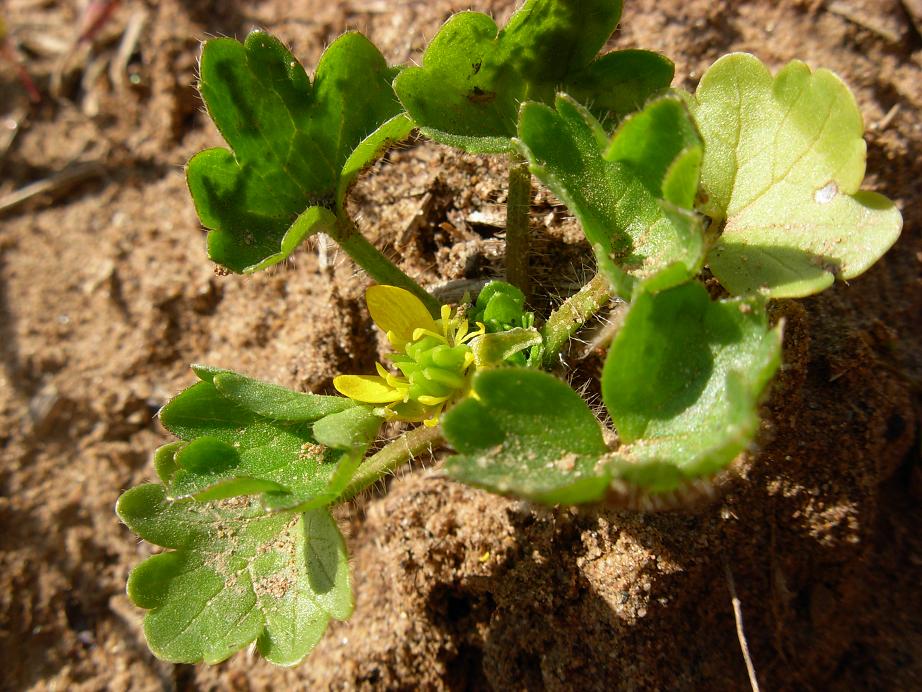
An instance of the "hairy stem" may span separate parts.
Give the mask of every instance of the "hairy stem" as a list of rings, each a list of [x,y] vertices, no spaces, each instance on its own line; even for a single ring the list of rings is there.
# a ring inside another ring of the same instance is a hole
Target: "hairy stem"
[[[529,294],[529,255],[530,233],[531,176],[527,162],[519,154],[510,154],[510,161],[506,221],[506,279],[521,290],[527,298]]]
[[[440,426],[429,427],[421,426],[404,434],[364,461],[341,496],[342,501],[348,500],[361,492],[414,457],[444,442]]]
[[[571,336],[607,303],[613,295],[612,287],[606,277],[600,273],[595,276],[575,294],[562,303],[558,309],[552,313],[541,331],[544,338],[544,347],[541,353],[541,364],[548,369],[556,363],[559,353],[563,350]]]
[[[344,215],[339,215],[335,228],[328,231],[331,236],[344,251],[377,282],[406,289],[421,299],[433,316],[438,317],[440,306],[439,302],[416,282],[395,265],[371,243],[360,232],[353,221]]]

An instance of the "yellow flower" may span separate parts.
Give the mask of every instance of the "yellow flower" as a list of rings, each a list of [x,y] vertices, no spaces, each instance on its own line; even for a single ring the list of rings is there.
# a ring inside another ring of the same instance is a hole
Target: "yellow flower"
[[[469,331],[468,321],[457,311],[453,312],[450,306],[442,305],[440,319],[434,319],[420,300],[410,292],[394,286],[371,286],[366,292],[366,300],[372,319],[385,334],[395,351],[387,357],[401,374],[392,374],[380,363],[376,364],[377,375],[342,375],[334,378],[334,387],[342,394],[358,402],[372,404],[382,404],[381,413],[392,419],[419,422],[435,426],[444,407],[467,391],[474,357],[468,341],[484,333],[484,326],[478,322],[478,330]]]

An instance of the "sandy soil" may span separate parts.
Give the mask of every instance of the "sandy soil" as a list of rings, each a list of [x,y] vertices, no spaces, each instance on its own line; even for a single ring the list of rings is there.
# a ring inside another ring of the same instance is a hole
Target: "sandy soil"
[[[724,51],[749,50],[776,67],[795,57],[838,71],[855,91],[868,127],[870,185],[896,200],[905,215],[905,233],[895,249],[867,275],[811,300],[775,306],[788,319],[784,370],[772,389],[758,446],[720,500],[701,509],[651,515],[615,510],[539,510],[445,481],[433,465],[399,474],[386,495],[369,497],[339,516],[352,550],[357,609],[351,622],[334,626],[308,661],[293,670],[275,669],[247,652],[213,668],[158,663],[147,651],[140,628],[141,614],[123,596],[126,574],[148,552],[113,515],[119,492],[153,477],[149,453],[167,437],[153,415],[168,398],[192,382],[191,361],[229,367],[292,387],[324,391],[338,370],[369,371],[376,354],[370,321],[358,299],[366,282],[342,257],[323,268],[313,247],[304,247],[290,265],[252,277],[217,276],[204,254],[202,234],[185,189],[181,165],[198,149],[220,143],[192,88],[199,39],[217,34],[241,37],[258,25],[279,34],[310,67],[326,44],[347,27],[363,30],[396,62],[414,58],[459,2],[126,1],[93,41],[68,53],[81,12],[78,1],[7,0],[2,11],[45,99],[31,106],[10,67],[0,69],[0,607],[0,687],[7,689],[355,689],[745,689],[748,683],[731,610],[728,573],[739,593],[753,662],[765,689],[909,689],[922,687],[922,473],[917,432],[922,411],[922,221],[917,192],[922,172],[922,43],[917,2],[890,0],[679,1],[629,0],[614,44],[660,50],[677,61],[677,84],[692,88],[705,67]],[[497,215],[504,200],[503,164],[421,142],[396,151],[361,180],[351,202],[370,236],[422,281],[490,275],[502,264],[496,226],[468,221]],[[535,267],[552,297],[572,289],[586,269],[585,251],[564,211],[539,189],[532,217],[543,248]],[[8,194],[64,170],[76,174],[23,204],[3,209]],[[144,22],[135,50],[119,58],[118,46],[132,22]],[[486,0],[475,7],[505,19],[513,3]]]

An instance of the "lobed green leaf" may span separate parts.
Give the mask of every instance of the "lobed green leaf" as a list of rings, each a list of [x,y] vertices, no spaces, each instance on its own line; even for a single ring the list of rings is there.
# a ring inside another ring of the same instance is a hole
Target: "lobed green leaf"
[[[698,218],[679,205],[690,206],[696,193],[702,144],[682,102],[672,97],[655,100],[623,123],[611,140],[591,113],[567,95],[557,95],[556,110],[539,103],[524,103],[519,120],[519,143],[534,172],[577,216],[603,270],[619,294],[628,299],[642,287],[648,291],[661,290],[691,279],[701,268],[705,246]]]
[[[755,298],[712,301],[703,285],[694,282],[655,294],[641,294],[633,304],[609,351],[602,376],[602,396],[622,442],[612,466],[615,475],[656,491],[672,490],[684,480],[709,475],[726,466],[748,445],[758,428],[757,401],[780,363],[781,327],[770,330],[762,299]]]
[[[636,50],[611,53],[595,59],[617,25],[621,12],[621,0],[527,0],[501,31],[491,17],[477,12],[462,12],[451,17],[425,49],[422,66],[406,68],[393,84],[401,101],[425,134],[436,140],[475,153],[513,152],[518,106],[527,99],[551,103],[558,88],[568,91],[584,102],[592,104],[599,117],[619,117],[639,107],[652,93],[669,86],[673,76],[673,64],[659,54]]]
[[[348,482],[383,422],[366,407],[358,407],[348,399],[293,392],[227,371],[197,366],[196,371],[203,380],[171,400],[161,412],[160,418],[165,427],[186,442],[182,446],[166,447],[158,456],[158,470],[172,498],[193,497],[201,501],[260,494],[266,507],[278,510],[296,507],[303,510],[328,504],[336,499]]]
[[[822,69],[812,72],[802,61],[791,62],[774,77],[758,59],[745,53],[722,57],[705,72],[690,105],[706,146],[701,181],[701,208],[723,230],[707,261],[725,288],[736,294],[760,291],[774,297],[801,297],[826,289],[837,278],[850,279],[864,272],[894,244],[902,228],[901,214],[888,199],[876,193],[859,190],[865,174],[866,149],[861,114],[847,86],[832,72]]]
[[[200,219],[208,229],[209,258],[235,271],[255,271],[287,258],[308,235],[331,228],[348,188],[360,170],[376,158],[391,142],[405,139],[412,127],[389,85],[398,71],[388,66],[379,51],[360,33],[346,33],[329,45],[318,65],[313,85],[302,66],[279,40],[257,30],[242,43],[226,37],[207,41],[202,50],[200,89],[209,114],[232,150],[220,148],[205,150],[189,160],[186,178]]]
[[[201,503],[190,500],[170,501],[162,485],[150,484],[131,489],[120,497],[116,512],[129,527],[147,541],[173,550],[153,556],[136,567],[129,576],[128,595],[135,604],[149,610],[143,626],[151,651],[166,661],[188,663],[217,663],[255,641],[260,652],[273,663],[290,666],[301,660],[321,638],[330,619],[347,619],[353,606],[345,547],[341,534],[325,508],[303,514],[287,513],[267,514],[250,500]]]
[[[780,361],[780,328],[770,329],[762,300],[754,297],[712,302],[702,284],[689,283],[653,294],[644,292],[636,298],[608,353],[601,384],[604,401],[618,432],[622,445],[612,452],[604,442],[599,422],[576,392],[549,374],[527,369],[510,368],[481,371],[473,378],[471,395],[443,416],[443,432],[459,454],[446,462],[447,474],[467,484],[548,504],[602,501],[614,480],[626,481],[642,492],[659,493],[671,491],[690,480],[712,474],[727,466],[750,443],[758,429],[757,403]]]

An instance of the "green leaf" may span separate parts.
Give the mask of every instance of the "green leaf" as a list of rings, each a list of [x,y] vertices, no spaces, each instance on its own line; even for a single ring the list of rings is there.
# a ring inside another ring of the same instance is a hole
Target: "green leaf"
[[[643,186],[656,198],[690,210],[694,204],[703,153],[701,139],[684,105],[680,100],[671,97],[658,99],[624,121],[613,137],[604,156],[607,161],[621,164],[638,178]]]
[[[654,92],[669,86],[673,76],[673,64],[658,54],[635,50],[612,53],[594,59],[618,25],[622,2],[610,0],[527,0],[501,31],[485,13],[462,12],[449,19],[425,50],[422,67],[408,67],[396,79],[394,87],[403,105],[428,137],[476,153],[512,152],[519,104],[528,99],[550,103],[557,88],[570,91],[583,102],[591,103],[601,118],[611,114],[618,118],[640,106]]]
[[[697,172],[701,157],[701,143],[682,102],[673,97],[657,99],[623,123],[610,141],[597,119],[567,95],[558,95],[555,110],[539,103],[526,103],[522,108],[519,125],[519,142],[533,172],[574,212],[596,253],[600,267],[620,295],[628,300],[641,286],[648,291],[660,290],[683,282],[697,274],[703,261],[704,243],[699,221],[693,214],[676,205],[690,204],[697,187]]]
[[[623,444],[611,466],[614,474],[655,491],[673,490],[683,480],[712,474],[730,463],[750,442],[758,428],[757,401],[780,362],[781,328],[769,329],[763,300],[756,298],[711,301],[703,285],[693,282],[656,294],[641,294],[631,307],[609,350],[602,378],[602,395]]]
[[[340,494],[377,433],[382,421],[368,410],[340,397],[321,397],[289,391],[230,372],[197,366],[196,371],[203,380],[171,400],[160,413],[162,425],[188,443],[173,451],[173,459],[168,461],[168,452],[162,454],[163,477],[173,498],[193,497],[201,501],[222,499],[244,495],[261,494],[264,506],[277,510],[296,508],[304,510],[329,504]],[[318,426],[322,429],[319,437],[313,429]]]
[[[193,369],[202,381],[212,382],[223,397],[235,402],[261,416],[272,419],[290,421],[313,421],[345,410],[354,406],[354,402],[344,397],[317,395],[293,391],[281,386],[263,382],[230,371],[194,364]]]
[[[398,71],[388,66],[378,50],[360,33],[347,33],[333,42],[322,56],[312,85],[305,71],[280,41],[258,30],[250,34],[244,43],[224,38],[207,41],[202,52],[200,90],[212,119],[233,151],[217,147],[197,154],[187,165],[187,180],[200,220],[209,229],[208,248],[211,259],[235,271],[255,271],[285,259],[306,236],[332,227],[349,185],[362,170],[392,142],[404,139],[412,128],[389,84]]]
[[[159,413],[160,422],[171,432],[181,439],[189,441],[203,435],[210,435],[231,443],[235,442],[242,429],[260,419],[257,414],[228,398],[222,396],[211,382],[199,382],[185,390],[168,402]]]
[[[257,505],[245,500],[206,503],[167,500],[163,486],[151,484],[131,489],[120,497],[116,512],[129,527],[147,541],[173,550],[153,556],[136,567],[129,576],[128,595],[135,604],[149,610],[143,626],[151,651],[166,661],[188,663],[217,663],[255,641],[261,654],[276,665],[295,665],[310,651],[325,631],[330,618],[345,619],[352,613],[352,599],[345,546],[337,527],[326,510],[315,510],[302,515],[290,513],[265,514]]]
[[[446,472],[459,481],[502,494],[512,494],[547,504],[588,502],[601,499],[611,478],[600,459],[607,451],[598,421],[576,392],[549,374],[525,368],[505,368],[478,372],[472,382],[474,395],[460,402],[443,416],[442,427],[446,438],[459,454],[446,461]]]
[[[758,59],[745,53],[721,57],[704,75],[690,104],[706,145],[701,181],[702,209],[723,229],[708,259],[711,269],[725,287],[734,294],[762,291],[773,297],[798,297],[813,294],[831,285],[836,277],[850,279],[864,272],[898,239],[902,224],[901,214],[888,199],[876,193],[859,190],[865,174],[866,149],[861,114],[847,86],[832,72],[822,69],[812,72],[803,62],[791,62],[774,77]]]

